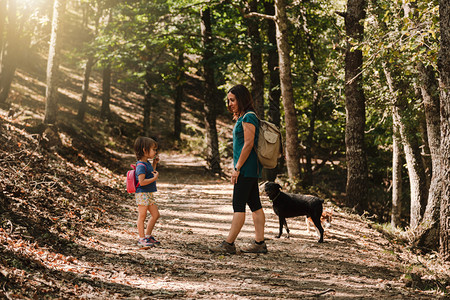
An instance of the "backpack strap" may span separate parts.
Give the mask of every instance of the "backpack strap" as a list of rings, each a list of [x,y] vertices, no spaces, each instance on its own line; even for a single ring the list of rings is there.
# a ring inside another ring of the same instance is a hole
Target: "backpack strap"
[[[244,116],[250,113],[251,114],[255,115],[258,120],[259,121],[260,121],[259,117],[257,115],[254,111],[248,111],[248,112],[244,114]]]

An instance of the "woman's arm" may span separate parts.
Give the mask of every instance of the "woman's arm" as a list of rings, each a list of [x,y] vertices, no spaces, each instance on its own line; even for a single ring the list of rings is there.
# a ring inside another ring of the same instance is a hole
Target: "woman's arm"
[[[249,156],[253,147],[256,128],[253,124],[245,122],[242,123],[243,126],[244,136],[244,144],[239,158],[237,162],[235,168],[238,170],[234,170],[232,176],[232,182],[233,184],[237,182],[237,177],[239,176],[240,170],[240,169],[243,165]]]

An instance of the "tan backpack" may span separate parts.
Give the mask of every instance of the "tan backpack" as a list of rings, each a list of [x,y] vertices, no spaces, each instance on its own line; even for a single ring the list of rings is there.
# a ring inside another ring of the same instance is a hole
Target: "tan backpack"
[[[267,121],[259,119],[255,112],[251,111],[247,113],[252,113],[258,118],[259,122],[259,128],[258,143],[255,148],[259,161],[264,168],[268,169],[272,169],[277,166],[278,160],[282,153],[282,139],[280,131],[276,125]]]

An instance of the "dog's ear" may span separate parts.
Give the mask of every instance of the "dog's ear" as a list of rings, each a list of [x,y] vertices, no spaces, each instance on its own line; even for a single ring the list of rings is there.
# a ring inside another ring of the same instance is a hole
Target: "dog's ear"
[[[277,183],[275,183],[279,190],[280,189],[281,190],[282,189],[281,185],[280,185]]]

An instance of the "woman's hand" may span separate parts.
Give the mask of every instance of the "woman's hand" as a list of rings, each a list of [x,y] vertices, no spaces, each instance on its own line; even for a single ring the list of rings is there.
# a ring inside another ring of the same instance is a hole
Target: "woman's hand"
[[[233,170],[231,177],[231,182],[232,184],[236,184],[238,179],[238,177],[240,173],[240,171],[238,170]]]

